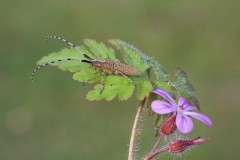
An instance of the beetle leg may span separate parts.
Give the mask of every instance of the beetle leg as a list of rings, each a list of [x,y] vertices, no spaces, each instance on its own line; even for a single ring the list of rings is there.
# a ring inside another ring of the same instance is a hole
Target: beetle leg
[[[103,72],[101,72],[101,86],[102,84],[100,92],[101,95],[104,89],[105,83],[104,84],[105,77],[105,73]]]
[[[126,78],[135,86],[137,85],[127,76],[121,72],[118,73],[120,74]]]
[[[87,84],[98,72],[99,74],[99,71],[97,71],[93,73],[88,79],[83,82],[83,86]]]

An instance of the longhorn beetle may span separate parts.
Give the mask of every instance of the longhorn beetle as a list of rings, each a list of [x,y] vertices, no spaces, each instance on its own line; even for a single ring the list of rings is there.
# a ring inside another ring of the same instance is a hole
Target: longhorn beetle
[[[112,61],[114,60],[106,59],[105,60],[99,59],[93,59],[88,56],[89,55],[83,54],[83,55],[86,59],[81,60],[72,58],[62,59],[51,61],[41,65],[34,69],[31,75],[31,80],[34,81],[33,76],[34,78],[35,73],[41,68],[46,66],[50,64],[53,64],[57,62],[73,60],[80,60],[81,62],[90,64],[96,71],[86,80],[83,83],[83,85],[87,84],[97,73],[101,72],[101,82],[102,88],[101,86],[100,94],[101,94],[104,88],[105,73],[110,74],[114,74],[119,75],[119,74],[123,76],[129,80],[134,86],[136,84],[127,76],[138,76],[141,74],[140,73],[137,69],[126,64],[122,63],[118,60]],[[71,47],[75,48],[77,46],[65,39],[57,36],[49,36],[45,39],[47,43],[49,39],[57,39],[64,42],[70,46]]]

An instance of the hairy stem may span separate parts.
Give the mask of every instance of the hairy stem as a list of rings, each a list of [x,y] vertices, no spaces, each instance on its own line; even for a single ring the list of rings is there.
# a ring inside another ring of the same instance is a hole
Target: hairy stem
[[[144,160],[150,160],[159,154],[164,152],[168,150],[169,148],[168,147],[164,147],[154,152],[149,154]]]
[[[157,141],[150,152],[150,154],[154,152],[162,140],[164,136],[161,132],[160,136],[159,136]]]
[[[135,145],[138,131],[138,126],[142,111],[146,98],[142,100],[139,105],[137,111],[134,122],[132,129],[132,131],[130,141],[129,147],[128,160],[134,160]]]

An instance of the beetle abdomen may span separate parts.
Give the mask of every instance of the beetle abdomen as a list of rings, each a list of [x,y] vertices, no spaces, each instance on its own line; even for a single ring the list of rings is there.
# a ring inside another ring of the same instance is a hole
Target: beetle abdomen
[[[125,64],[119,62],[115,64],[114,67],[117,72],[120,72],[127,76],[139,76],[140,74],[140,72],[135,68]]]

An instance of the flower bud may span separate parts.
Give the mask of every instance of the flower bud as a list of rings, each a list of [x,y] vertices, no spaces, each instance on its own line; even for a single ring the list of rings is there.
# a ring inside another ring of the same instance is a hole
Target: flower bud
[[[198,138],[190,140],[175,140],[169,143],[169,151],[172,153],[180,153],[184,151],[188,148],[193,145],[197,145],[201,143],[210,140],[207,138],[202,138],[198,137]]]
[[[173,114],[172,115],[171,114],[165,122],[164,122],[162,127],[161,130],[164,135],[169,135],[173,133],[176,129],[177,128],[176,123],[176,116],[177,115]]]

